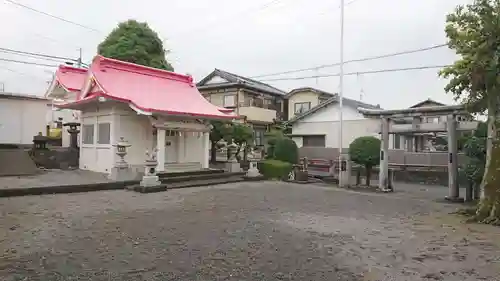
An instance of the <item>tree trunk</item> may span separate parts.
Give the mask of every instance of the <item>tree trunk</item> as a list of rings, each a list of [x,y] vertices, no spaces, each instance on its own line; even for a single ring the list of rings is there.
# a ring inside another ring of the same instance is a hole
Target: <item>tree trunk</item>
[[[372,168],[371,166],[367,166],[365,167],[366,175],[366,186],[369,187],[370,187],[371,180]]]
[[[210,155],[211,153],[210,159],[211,163],[215,163],[217,162],[216,157],[217,153],[216,155],[217,150],[216,148],[217,142],[213,142],[212,140],[211,144],[211,148]]]
[[[356,186],[359,186],[361,183],[361,169],[357,169],[356,172]]]
[[[487,149],[485,169],[485,173],[480,188],[481,196],[476,215],[473,219],[479,222],[500,225],[500,141],[497,136],[497,125],[498,105],[496,97],[489,101],[488,106],[488,130]]]

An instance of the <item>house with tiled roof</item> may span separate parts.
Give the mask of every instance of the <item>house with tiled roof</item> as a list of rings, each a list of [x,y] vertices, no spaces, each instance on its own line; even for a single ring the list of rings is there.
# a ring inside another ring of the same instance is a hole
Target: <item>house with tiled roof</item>
[[[287,114],[286,115],[287,108],[285,102],[287,93],[270,85],[239,75],[218,69],[216,69],[197,83],[197,87],[206,99],[216,106],[232,109],[234,109],[235,113],[244,118],[254,128],[255,145],[260,146],[265,146],[264,135],[268,126],[277,122],[286,120]]]
[[[305,146],[310,147],[339,147],[339,116],[340,110],[338,94],[331,93],[310,87],[294,89],[287,94],[289,115],[290,117],[286,124],[292,129],[290,135],[299,147]],[[358,111],[358,107],[374,109],[381,107],[378,105],[374,105],[351,99],[344,97],[342,113],[343,119],[343,134],[342,147],[347,148],[352,141],[358,137],[371,135],[377,136],[379,132],[380,122],[373,119],[366,118]]]

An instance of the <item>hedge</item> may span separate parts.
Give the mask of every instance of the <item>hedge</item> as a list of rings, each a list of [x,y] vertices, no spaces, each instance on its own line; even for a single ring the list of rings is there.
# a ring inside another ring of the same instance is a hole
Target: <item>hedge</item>
[[[274,149],[274,159],[284,161],[293,164],[297,164],[298,162],[298,148],[296,144],[292,139],[288,138],[277,139]]]
[[[292,169],[292,164],[283,161],[272,159],[261,161],[258,166],[259,171],[265,178],[272,179],[285,179],[289,176],[288,175]]]

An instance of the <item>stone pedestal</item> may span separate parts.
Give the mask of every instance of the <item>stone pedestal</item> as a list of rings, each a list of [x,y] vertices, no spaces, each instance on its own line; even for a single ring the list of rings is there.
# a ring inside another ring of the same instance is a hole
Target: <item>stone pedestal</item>
[[[147,193],[158,192],[167,190],[167,186],[161,183],[157,174],[157,169],[158,162],[156,157],[157,151],[150,153],[146,150],[146,156],[144,176],[142,178],[139,185],[134,188],[135,191],[142,193]]]
[[[350,185],[351,173],[351,163],[347,154],[343,154],[345,155],[341,155],[341,160],[339,172],[341,174],[339,177],[340,180],[339,185],[341,187],[347,187]]]
[[[237,162],[227,162],[225,166],[225,170],[228,172],[234,173],[237,172],[242,172],[242,170],[239,163]]]
[[[257,167],[257,161],[256,161],[253,159],[249,159],[249,168],[246,174],[246,177],[251,178],[262,177],[262,173],[261,175]]]
[[[136,180],[137,176],[137,172],[136,174],[128,165],[124,167],[116,167],[116,166],[112,168],[110,173],[108,176],[109,179],[115,181],[125,181]]]
[[[236,153],[236,146],[234,143],[227,146],[228,152],[228,153],[230,156],[227,161],[226,166],[225,164],[226,171],[233,173],[234,172],[242,172],[242,171],[241,167],[236,158],[235,151]]]

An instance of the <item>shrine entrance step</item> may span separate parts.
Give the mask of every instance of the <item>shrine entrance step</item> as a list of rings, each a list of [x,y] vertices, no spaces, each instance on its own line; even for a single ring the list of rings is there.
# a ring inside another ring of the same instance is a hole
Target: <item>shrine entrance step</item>
[[[220,184],[243,181],[244,172],[232,173],[225,172],[222,170],[204,170],[196,172],[187,172],[171,174],[164,174],[160,175],[160,180],[162,184],[166,184],[168,188],[177,188],[198,186],[202,186]]]

